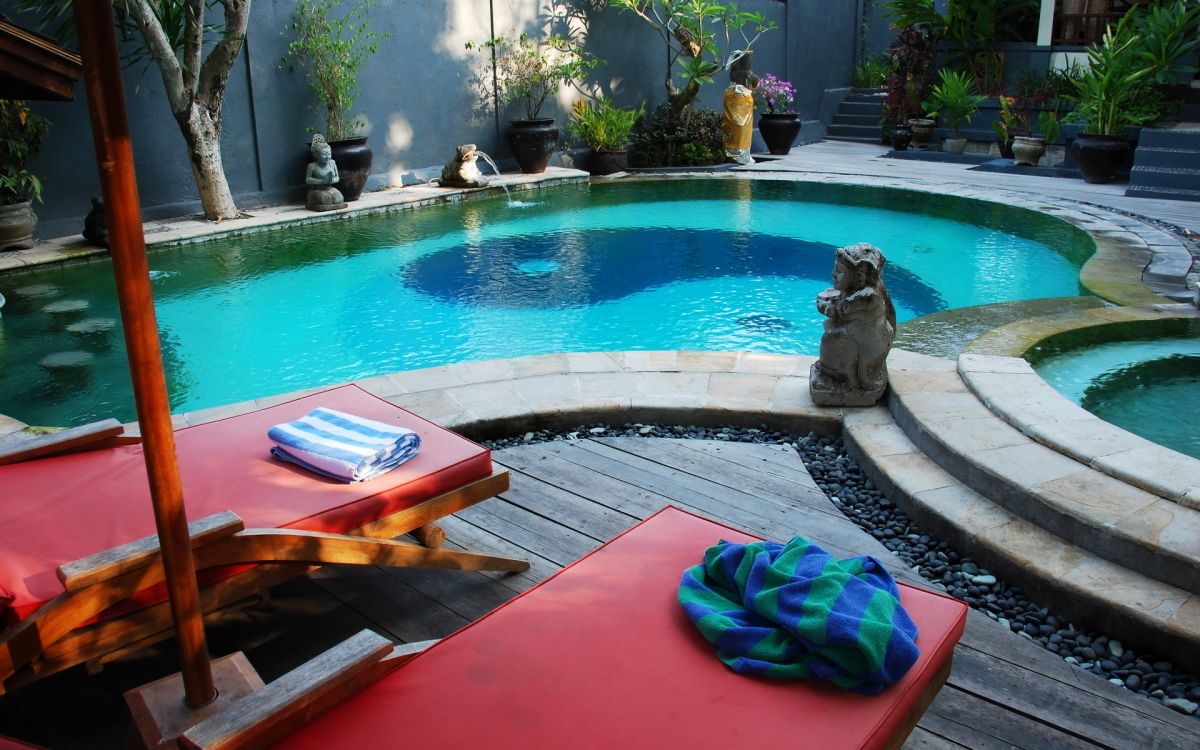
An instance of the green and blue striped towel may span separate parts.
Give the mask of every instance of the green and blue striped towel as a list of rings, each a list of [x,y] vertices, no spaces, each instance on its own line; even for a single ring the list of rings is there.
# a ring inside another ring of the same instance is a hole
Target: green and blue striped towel
[[[706,639],[717,647],[719,659],[738,673],[778,678],[825,679],[848,691],[874,695],[900,679],[918,659],[917,628],[900,603],[896,583],[879,561],[871,557],[835,558],[806,538],[796,537],[786,544],[767,541],[740,544],[723,541],[705,551],[704,563],[685,570],[677,596],[686,613]]]

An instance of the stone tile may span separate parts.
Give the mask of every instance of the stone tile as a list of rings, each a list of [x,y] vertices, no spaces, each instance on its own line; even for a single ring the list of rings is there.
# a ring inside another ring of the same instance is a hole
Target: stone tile
[[[680,370],[676,351],[632,351],[625,353],[625,368],[632,371],[675,371]]]
[[[972,533],[981,534],[989,529],[1011,523],[1017,519],[1012,514],[961,484],[955,484],[916,493],[913,499],[929,508],[948,521]]]
[[[456,376],[458,381],[463,384],[479,383],[510,379],[514,377],[513,360],[503,359],[472,361],[452,365],[456,370]]]
[[[1024,445],[1030,442],[1029,438],[998,417],[991,415],[984,417],[923,421],[922,427],[941,442],[953,447],[956,452],[969,454],[1002,447]]]
[[[769,404],[779,378],[769,375],[714,373],[709,376],[708,397],[723,401],[744,401],[765,406]]]
[[[1093,557],[1075,568],[1068,577],[1070,583],[1100,597],[1104,601],[1141,613],[1151,619],[1164,622],[1175,616],[1179,610],[1192,596],[1178,588],[1131,572],[1106,560]]]
[[[898,424],[873,424],[858,426],[853,429],[854,439],[865,453],[873,458],[892,455],[913,453],[917,449]]]
[[[1170,500],[1155,498],[1155,502],[1139,510],[1117,524],[1116,528],[1176,555],[1194,560],[1200,571],[1200,547],[1195,543],[1200,537],[1200,512],[1182,506]]]
[[[871,459],[876,465],[896,486],[909,495],[914,495],[931,490],[962,485],[959,481],[936,464],[923,453],[916,451],[914,446],[913,452],[884,455],[871,455]]]
[[[768,375],[783,376],[807,375],[816,358],[800,358],[792,356],[752,352],[738,353],[733,369],[734,373],[751,373]]]
[[[523,378],[541,375],[566,373],[570,371],[568,360],[565,354],[548,354],[508,360],[514,378]]]
[[[892,371],[889,367],[889,386],[893,393],[900,395],[923,393],[934,393],[941,394],[966,392],[967,388],[957,371],[951,370],[902,370]]]
[[[391,373],[386,375],[401,392],[416,393],[442,388],[446,388],[461,385],[460,377],[462,372],[458,367],[451,365],[446,365],[437,367]]]
[[[1088,417],[1089,413],[1053,389],[1037,374],[968,373],[966,377],[972,390],[987,407],[1001,415],[1012,424],[1023,429],[1028,425],[1046,422],[1079,420]]]
[[[1086,413],[1086,417],[1080,419],[1027,424],[1023,426],[1023,431],[1034,439],[1088,465],[1098,457],[1120,452],[1150,442]]]
[[[1200,509],[1200,485],[1190,487],[1177,500],[1180,504],[1193,509]]]
[[[858,426],[893,424],[895,420],[891,413],[885,406],[879,405],[873,407],[857,408],[846,408],[843,420],[844,429],[850,430]]]
[[[967,353],[959,356],[958,361],[958,370],[963,373],[1033,374],[1033,368],[1026,360],[1016,357],[1010,357]]]
[[[931,356],[900,349],[893,349],[888,356],[887,363],[889,370],[955,370],[957,366],[954,360]]]
[[[0,414],[0,437],[11,435],[25,429],[26,424],[12,417],[6,415]]]
[[[517,381],[504,381],[492,383],[465,385],[445,390],[464,411],[470,412],[480,417],[519,413],[525,402]]]
[[[1031,442],[1024,445],[1013,446],[981,451],[969,454],[968,458],[983,468],[999,476],[1005,477],[1023,487],[1030,488],[1080,472],[1084,467],[1078,462],[1041,445]]]
[[[1139,513],[1153,505],[1159,500],[1156,496],[1095,471],[1082,469],[1074,473],[1027,487],[1041,496],[1050,504],[1075,517],[1089,519],[1093,525],[1114,525],[1132,514]],[[1078,462],[1072,462],[1079,468]]]
[[[581,395],[580,378],[574,375],[564,374],[555,374],[517,380],[512,383],[524,404],[537,413],[549,413],[577,411],[585,400]],[[593,384],[599,386],[601,381],[596,380]],[[613,394],[605,392],[606,397]]]
[[[636,391],[632,394],[635,398],[660,397],[676,399],[691,399],[693,404],[697,405],[706,398],[709,390],[710,374],[703,372],[691,373],[646,371],[635,374],[636,380],[630,381],[636,384]]]
[[[674,363],[674,369],[693,372],[731,372],[736,368],[739,354],[735,352],[719,352],[677,351]]]
[[[575,373],[608,372],[620,371],[624,369],[624,358],[620,353],[612,352],[590,352],[588,353],[570,353],[566,355],[569,371]]]
[[[1177,498],[1187,492],[1189,488],[1200,484],[1200,460],[1156,445],[1151,445],[1100,457],[1093,461],[1093,466],[1106,473],[1117,475],[1139,486],[1168,498]]]
[[[960,393],[918,393],[899,396],[899,400],[905,408],[909,410],[918,421],[941,421],[949,419],[983,418],[993,416],[990,410],[971,393],[965,389]]]
[[[449,391],[439,390],[434,390],[417,393],[404,394],[387,399],[392,402],[438,424],[445,426],[460,424],[469,414]]]
[[[1010,559],[1024,561],[1043,575],[1052,579],[1066,577],[1084,563],[1095,559],[1094,555],[1074,545],[1065,543],[1033,524],[1019,518],[1014,518],[1010,521],[990,528],[981,533],[981,537],[1003,551]]]
[[[1191,634],[1193,638],[1200,632],[1200,595],[1192,595],[1167,618],[1168,624],[1177,630]]]
[[[372,394],[385,399],[407,392],[400,388],[386,375],[382,375],[369,378],[362,379],[355,381],[355,384]]]

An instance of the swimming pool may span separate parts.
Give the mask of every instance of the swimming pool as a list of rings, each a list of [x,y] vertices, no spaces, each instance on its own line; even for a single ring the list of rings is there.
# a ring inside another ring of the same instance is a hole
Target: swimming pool
[[[389,372],[456,362],[564,351],[679,349],[816,353],[823,319],[814,309],[815,295],[829,285],[835,247],[865,241],[878,245],[889,259],[885,276],[901,321],[946,309],[1003,301],[1078,295],[1078,270],[1092,248],[1090,237],[1066,223],[1022,209],[926,193],[758,180],[673,180],[562,187],[531,193],[530,205],[512,207],[501,197],[251,235],[152,252],[150,259],[173,410],[189,410]],[[0,277],[0,289],[10,300],[0,321],[0,412],[34,424],[76,424],[108,416],[133,418],[121,341],[64,330],[71,320],[118,317],[110,264],[95,262]],[[54,378],[38,363],[58,352],[84,350],[93,358],[77,377]],[[46,305],[71,300],[86,301],[87,309],[46,312]]]

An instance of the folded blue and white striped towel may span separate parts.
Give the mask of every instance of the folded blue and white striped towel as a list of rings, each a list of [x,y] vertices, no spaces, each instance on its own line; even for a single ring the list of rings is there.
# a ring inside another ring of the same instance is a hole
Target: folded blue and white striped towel
[[[416,455],[420,446],[420,436],[413,431],[319,406],[300,419],[276,425],[268,429],[268,437],[276,443],[271,452],[275,458],[293,463],[323,475],[347,482],[367,481],[393,469]]]

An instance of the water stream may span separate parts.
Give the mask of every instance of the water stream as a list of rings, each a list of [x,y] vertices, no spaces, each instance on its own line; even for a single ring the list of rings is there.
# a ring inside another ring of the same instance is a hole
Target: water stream
[[[498,167],[491,157],[481,150],[476,150],[477,155],[483,159],[493,170],[496,177],[499,177],[501,173]],[[508,203],[511,207],[514,203],[510,191],[505,183],[499,183],[502,188],[504,189]]]

